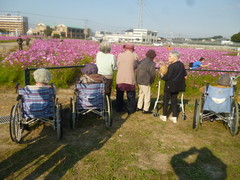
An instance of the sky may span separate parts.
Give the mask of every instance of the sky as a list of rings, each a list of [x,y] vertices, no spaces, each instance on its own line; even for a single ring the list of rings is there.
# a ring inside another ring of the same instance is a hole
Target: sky
[[[202,38],[216,36],[221,36],[229,38],[234,34],[240,32],[240,0],[142,0],[142,7],[140,5],[141,0],[40,0],[0,0],[0,14],[4,14],[8,13],[14,15],[19,15],[28,17],[29,27],[35,28],[38,23],[43,23],[49,25],[53,25],[64,24],[71,27],[90,28],[93,32],[98,31],[106,31],[114,33],[122,33],[126,30],[141,27],[153,31],[157,31],[159,37],[174,38]]]

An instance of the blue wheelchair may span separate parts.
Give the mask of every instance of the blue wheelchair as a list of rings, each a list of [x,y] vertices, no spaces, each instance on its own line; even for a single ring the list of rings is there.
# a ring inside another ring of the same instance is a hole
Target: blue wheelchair
[[[10,115],[10,135],[13,142],[20,143],[24,130],[29,130],[37,124],[38,126],[42,123],[52,126],[55,131],[56,129],[57,135],[57,139],[61,139],[62,135],[61,119],[60,114],[61,104],[58,103],[58,100],[55,95],[55,89],[53,85],[46,86],[42,87],[28,86],[22,88],[18,85],[16,86],[18,94],[17,99],[18,102],[12,107]]]
[[[80,115],[84,115],[91,112],[98,115],[103,118],[104,121],[107,128],[110,128],[112,125],[112,113],[111,108],[112,110],[111,102],[109,96],[105,94],[105,84],[103,83],[98,83],[88,84],[82,83],[78,83],[76,84],[75,85],[75,89],[74,96],[70,98],[70,112],[71,110],[70,127],[73,129],[75,129],[77,122],[78,124],[81,120]]]
[[[239,106],[234,96],[236,89],[236,79],[238,78],[232,77],[231,78],[231,87],[226,88],[222,88],[211,86],[207,84],[205,92],[203,93],[201,98],[197,99],[196,98],[195,105],[193,121],[193,129],[198,130],[201,125],[202,125],[204,121],[223,121],[223,124],[227,127],[228,127],[232,136],[236,135],[239,131]]]

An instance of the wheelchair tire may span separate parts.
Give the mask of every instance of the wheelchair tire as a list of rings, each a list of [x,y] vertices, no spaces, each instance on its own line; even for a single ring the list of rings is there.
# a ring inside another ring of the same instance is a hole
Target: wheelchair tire
[[[107,128],[110,128],[112,125],[112,120],[111,109],[112,111],[110,99],[108,95],[105,95],[104,109],[102,110],[105,112],[103,112],[105,124]]]
[[[231,118],[229,122],[228,123],[229,129],[232,136],[236,135],[238,133],[239,129],[239,111],[238,102],[237,104],[236,100],[233,100],[231,108],[231,115],[230,119]]]
[[[76,106],[75,108],[76,105],[73,99],[74,98],[70,98],[70,112],[71,110],[70,115],[70,127],[73,131],[75,129],[76,125]]]
[[[193,121],[193,128],[194,130],[198,130],[200,125],[200,121],[201,117],[200,116],[202,105],[202,99],[200,98],[201,99],[196,99],[195,104],[194,114]]]
[[[21,143],[20,142],[22,138],[22,136],[23,130],[24,130],[22,120],[23,122],[22,114],[21,110],[20,103],[18,103],[12,107],[10,118],[10,135],[12,140],[17,143]]]
[[[61,118],[60,113],[61,105],[57,104],[56,107],[56,124],[57,138],[59,141],[62,137],[62,133]]]

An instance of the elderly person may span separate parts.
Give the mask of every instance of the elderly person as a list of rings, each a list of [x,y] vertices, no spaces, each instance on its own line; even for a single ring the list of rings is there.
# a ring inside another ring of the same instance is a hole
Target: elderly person
[[[88,64],[87,64],[81,69],[82,75],[80,78],[80,79],[77,83],[89,84],[96,83],[100,83],[104,82],[103,77],[102,75],[98,74],[98,69],[96,64],[90,63]]]
[[[28,85],[27,87],[30,89],[39,89],[47,87],[51,87],[51,85],[49,85],[50,82],[52,78],[51,74],[48,69],[43,68],[39,68],[41,69],[38,69],[33,72],[33,76],[35,81],[35,85]],[[54,94],[56,94],[56,90],[55,86],[53,86],[54,90]]]
[[[133,114],[136,110],[136,104],[135,95],[136,97],[135,88],[136,81],[135,76],[135,70],[137,67],[138,61],[138,57],[136,53],[134,53],[134,45],[131,43],[127,43],[123,46],[124,52],[119,54],[117,60],[117,66],[118,72],[117,70],[116,85],[117,83],[116,88],[117,93],[116,98],[116,111],[120,113],[123,109],[123,101],[124,93],[126,90],[127,96],[127,110],[128,114]]]
[[[217,82],[217,85],[216,85],[212,87],[223,88],[229,88],[231,85],[231,79],[229,75],[227,74],[223,74],[223,76],[222,74],[216,82]],[[204,86],[199,89],[200,93],[203,93],[201,94],[205,93],[206,87],[207,86]]]
[[[139,97],[137,107],[137,111],[141,111],[142,109],[142,113],[147,114],[153,113],[149,110],[149,109],[151,101],[151,85],[154,81],[155,77],[155,64],[153,61],[153,60],[156,56],[156,52],[154,50],[150,49],[151,50],[148,50],[146,54],[146,58],[140,61],[140,64],[138,65],[137,72],[137,82],[139,89]]]
[[[112,54],[110,54],[111,48],[111,44],[108,42],[102,42],[100,45],[99,50],[101,50],[97,53],[96,58],[96,63],[98,70],[98,74],[100,74],[104,76],[106,85],[106,93],[109,97],[111,95],[112,83],[113,74],[114,70],[116,67],[116,59],[114,55]]]
[[[164,92],[163,103],[163,115],[160,115],[160,119],[164,121],[168,120],[167,119],[167,116],[169,100],[171,100],[171,104],[172,116],[170,119],[173,123],[177,123],[178,111],[177,99],[179,92],[184,92],[185,90],[185,77],[187,74],[184,66],[182,62],[179,61],[180,55],[178,51],[171,51],[169,54],[168,60],[170,64],[167,72],[165,75],[161,75],[161,77],[165,82]]]

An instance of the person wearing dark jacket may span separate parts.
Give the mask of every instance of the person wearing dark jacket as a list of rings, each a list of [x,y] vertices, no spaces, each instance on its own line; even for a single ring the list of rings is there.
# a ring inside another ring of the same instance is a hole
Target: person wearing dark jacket
[[[20,35],[17,40],[17,42],[19,46],[19,50],[23,50],[22,43],[23,45],[23,40]]]
[[[146,54],[146,58],[142,60],[138,66],[137,71],[137,82],[139,89],[139,97],[137,107],[137,111],[141,111],[142,109],[142,113],[147,114],[153,113],[149,110],[151,99],[151,85],[154,81],[155,77],[155,64],[153,61],[153,60],[156,56],[156,51],[149,49]]]
[[[171,101],[171,108],[173,115],[169,119],[174,122],[172,123],[177,123],[178,110],[177,105],[177,101],[178,93],[180,92],[184,92],[185,90],[185,78],[187,75],[185,68],[182,62],[179,61],[180,55],[178,51],[171,51],[169,54],[168,60],[170,64],[167,72],[162,78],[165,82],[164,92],[163,103],[163,115],[160,115],[160,119],[164,121],[168,120],[167,119],[168,105],[170,99]]]

